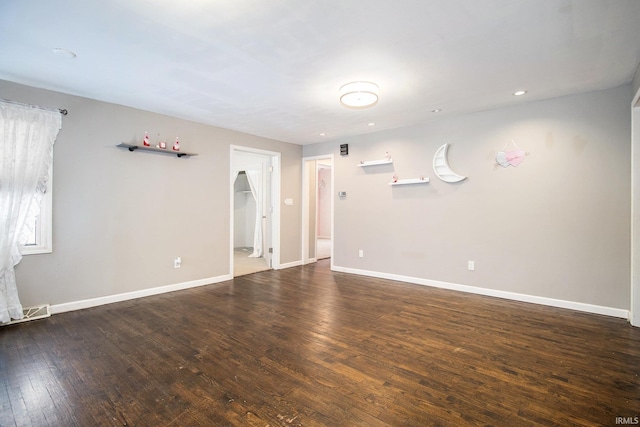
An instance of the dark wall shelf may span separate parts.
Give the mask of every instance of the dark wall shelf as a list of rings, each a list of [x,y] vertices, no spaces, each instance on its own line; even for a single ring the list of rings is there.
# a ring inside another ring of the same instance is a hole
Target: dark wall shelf
[[[120,143],[116,147],[125,148],[132,152],[137,150],[142,151],[147,151],[161,153],[171,155],[175,155],[179,158],[182,157],[197,156],[197,153],[193,153],[178,151],[174,151],[170,148],[166,149],[129,144],[124,143]]]

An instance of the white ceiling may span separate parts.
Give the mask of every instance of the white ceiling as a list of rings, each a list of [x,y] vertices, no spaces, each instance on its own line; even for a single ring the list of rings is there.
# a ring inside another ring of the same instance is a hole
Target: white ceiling
[[[106,101],[299,144],[307,144],[415,124],[452,114],[482,110],[568,94],[613,87],[630,82],[640,59],[640,0],[175,0],[1,0],[0,5],[0,79]],[[354,80],[374,81],[380,88],[380,103],[367,110],[350,110],[339,105],[339,86]],[[78,54],[73,60],[52,54],[52,48],[65,48]],[[522,88],[530,93],[516,98],[511,93]]]

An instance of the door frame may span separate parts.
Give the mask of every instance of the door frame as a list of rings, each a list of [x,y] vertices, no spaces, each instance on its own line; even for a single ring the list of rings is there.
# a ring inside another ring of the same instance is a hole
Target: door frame
[[[276,270],[280,268],[280,193],[281,171],[281,153],[237,145],[230,145],[229,190],[230,203],[229,222],[230,226],[229,237],[229,271],[232,278],[234,275],[234,233],[235,229],[234,218],[234,154],[241,152],[270,157],[272,170],[270,191],[271,193],[271,206],[266,208],[271,211],[271,246],[273,249],[271,256],[271,268]]]
[[[633,326],[640,327],[640,88],[634,96],[631,106],[631,206],[631,257],[630,292],[629,321]]]
[[[334,246],[335,242],[334,229],[334,206],[335,166],[335,158],[334,154],[323,155],[304,157],[302,159],[302,231],[301,235],[302,264],[309,264],[317,261],[317,254],[313,257],[309,257],[309,245],[311,238],[309,233],[309,229],[311,218],[311,214],[309,206],[310,199],[309,188],[310,183],[308,162],[313,161],[314,168],[313,172],[317,177],[317,160],[330,160],[331,164],[330,207],[330,226],[331,252],[330,265],[333,270],[334,263]],[[316,210],[314,217],[317,225],[317,212],[318,192],[316,191]],[[317,231],[315,237],[317,243]]]

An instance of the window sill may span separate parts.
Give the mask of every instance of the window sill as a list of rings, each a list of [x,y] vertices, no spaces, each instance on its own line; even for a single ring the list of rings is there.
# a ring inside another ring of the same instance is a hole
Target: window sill
[[[51,247],[33,246],[20,246],[20,251],[23,256],[29,255],[46,254],[51,253],[53,252]]]

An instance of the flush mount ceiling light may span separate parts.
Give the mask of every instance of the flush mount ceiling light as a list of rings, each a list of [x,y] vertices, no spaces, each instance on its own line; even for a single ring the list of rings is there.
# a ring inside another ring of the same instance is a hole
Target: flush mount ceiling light
[[[378,102],[378,87],[375,83],[358,81],[345,84],[340,89],[340,102],[346,107],[354,109],[362,109],[370,107],[374,105]]]
[[[527,91],[525,90],[519,90],[515,92],[512,94],[515,96],[521,96],[527,93]]]

